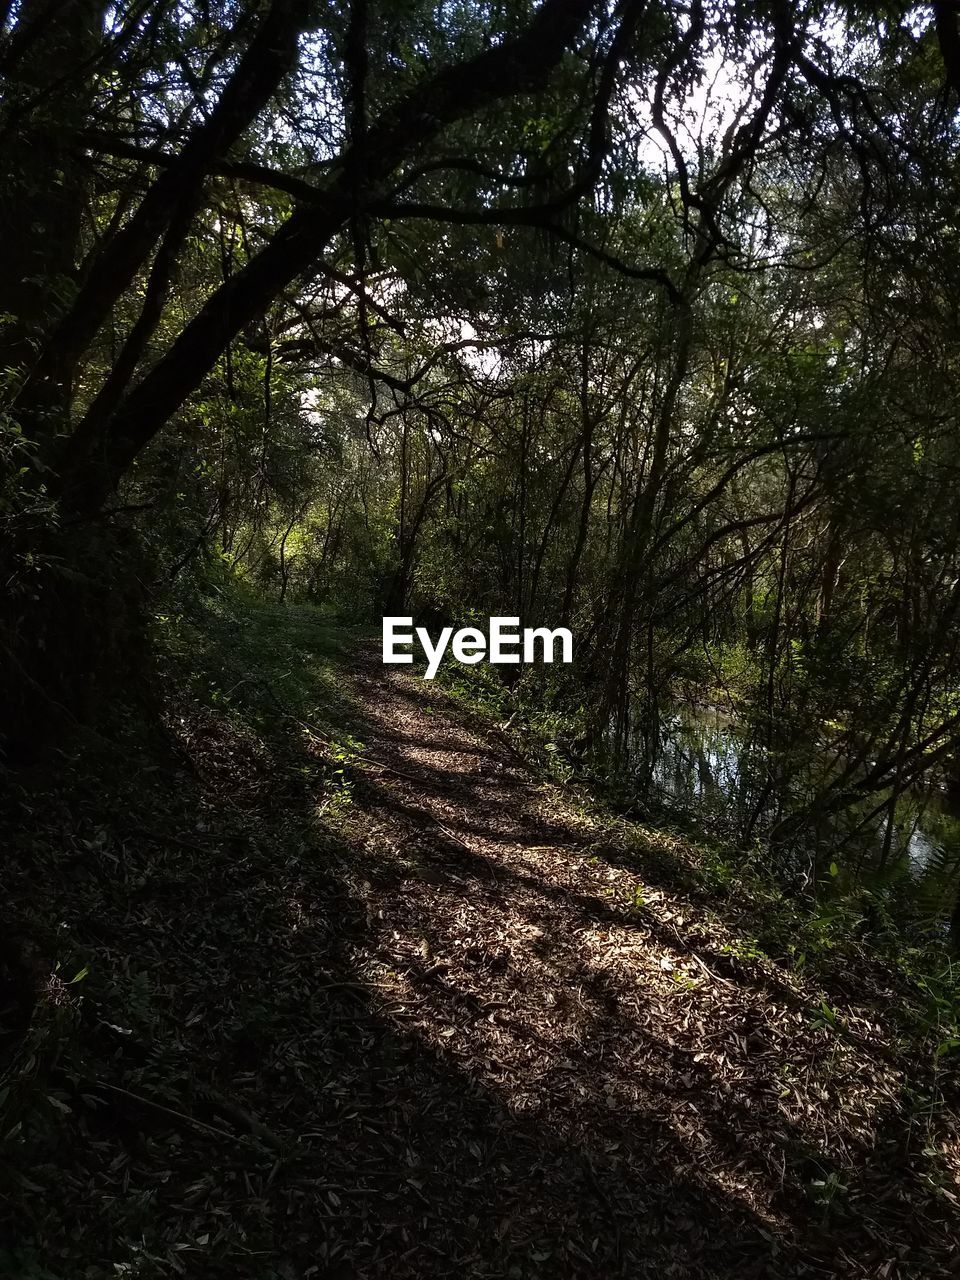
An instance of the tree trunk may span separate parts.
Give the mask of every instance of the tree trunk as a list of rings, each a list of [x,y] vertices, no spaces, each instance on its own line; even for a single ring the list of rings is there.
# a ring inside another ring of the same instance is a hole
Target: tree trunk
[[[104,0],[25,0],[7,50],[0,117],[0,327],[0,368],[13,371],[17,395],[17,419],[27,438],[35,441],[66,430],[72,389],[69,379],[47,378],[25,389],[39,348],[57,314],[67,307],[77,282],[82,211],[85,203],[88,169],[75,142],[65,133],[64,122],[86,119],[91,104],[91,61],[101,40]]]

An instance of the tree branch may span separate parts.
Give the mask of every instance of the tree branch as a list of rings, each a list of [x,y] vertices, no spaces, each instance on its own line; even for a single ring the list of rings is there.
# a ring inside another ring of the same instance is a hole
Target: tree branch
[[[94,514],[144,446],[196,388],[236,333],[252,321],[277,295],[316,262],[333,236],[348,223],[357,191],[369,205],[381,194],[380,189],[400,163],[451,124],[503,99],[540,88],[588,19],[594,0],[545,0],[523,33],[460,64],[447,67],[409,94],[364,133],[362,173],[354,173],[352,148],[348,148],[333,167],[326,186],[310,206],[298,209],[254,258],[220,286],[140,384],[131,391],[104,429],[86,419],[66,444],[59,459],[60,494],[66,508],[79,515]],[[194,157],[187,172],[199,182],[203,169]]]

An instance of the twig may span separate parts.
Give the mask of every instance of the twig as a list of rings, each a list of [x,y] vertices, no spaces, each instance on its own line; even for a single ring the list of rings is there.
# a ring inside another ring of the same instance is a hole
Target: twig
[[[424,779],[398,769],[381,761],[369,757],[357,755],[353,757],[353,760],[361,762],[366,765],[374,767],[417,784],[423,787]]]
[[[232,1141],[238,1141],[238,1135],[215,1126],[210,1125],[191,1116],[159,1103],[119,1086],[114,1085],[95,1078],[91,1083],[97,1088],[119,1095],[139,1104],[158,1111],[189,1125]]]
[[[319,731],[316,727],[301,719],[285,707],[268,682],[262,681],[281,713],[296,724],[324,747],[342,751],[341,747]],[[423,778],[402,771],[384,762],[359,754],[354,754],[344,762],[351,765],[357,762],[376,767],[421,785],[423,784]]]
[[[268,1145],[281,1152],[286,1151],[288,1144],[259,1120],[240,1106],[208,1086],[201,1086],[201,1092],[229,1118],[244,1126],[255,1136]]]
[[[436,826],[440,831],[466,851],[467,853],[475,854],[475,850],[460,837],[431,815],[429,815]]]
[[[697,954],[692,949],[689,953],[693,959],[701,968],[708,977],[715,981],[734,989],[739,988],[737,984],[713,972]]]

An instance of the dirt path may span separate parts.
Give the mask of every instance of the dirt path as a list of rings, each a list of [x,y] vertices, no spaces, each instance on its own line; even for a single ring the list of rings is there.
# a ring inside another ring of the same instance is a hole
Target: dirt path
[[[31,831],[42,817],[43,858],[28,841],[4,873],[34,935],[66,951],[62,971],[88,973],[77,987],[53,978],[11,1066],[19,1107],[0,1158],[0,1275],[169,1280],[746,1280],[830,1277],[931,1280],[958,1275],[956,1163],[949,1109],[929,1107],[933,1052],[908,1054],[882,999],[865,1008],[861,975],[829,990],[835,1021],[822,1015],[823,994],[756,950],[736,897],[699,887],[690,865],[701,854],[674,837],[589,816],[571,795],[537,780],[491,727],[469,718],[434,686],[345,649],[336,680],[359,700],[364,761],[345,762],[274,693],[235,714],[183,695],[170,709],[184,770],[146,758],[123,774],[125,793],[59,792],[19,813]],[[269,617],[278,670],[309,669],[312,618]],[[312,694],[319,715],[333,704],[332,683]],[[26,1242],[20,1261],[3,1252],[8,1239]]]
[[[397,1230],[410,1252],[396,1258],[393,1275],[706,1277],[948,1275],[941,1231],[924,1229],[906,1161],[878,1142],[902,1082],[880,1060],[813,1025],[803,993],[769,964],[737,963],[735,939],[701,908],[658,887],[656,870],[671,853],[667,836],[628,852],[552,787],[537,783],[496,735],[464,727],[463,718],[433,686],[375,665],[357,681],[367,720],[366,754],[388,765],[357,793],[365,818],[367,937],[356,958],[359,970],[389,998],[389,1016],[416,1057],[416,1069],[390,1080],[389,1160],[410,1161],[411,1174],[400,1194],[414,1216]]]

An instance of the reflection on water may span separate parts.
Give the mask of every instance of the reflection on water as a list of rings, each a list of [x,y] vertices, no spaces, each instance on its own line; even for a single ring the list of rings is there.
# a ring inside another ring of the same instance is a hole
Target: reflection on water
[[[905,837],[902,827],[898,830],[898,824],[894,823],[893,844],[895,849],[905,853],[911,872],[919,876],[939,865],[947,852],[943,846],[935,843],[918,824],[921,816],[918,811],[913,822],[908,825]],[[878,833],[881,839],[885,838],[889,822],[889,816],[885,815],[882,819]],[[909,806],[909,799],[901,803],[901,808]]]
[[[732,719],[713,707],[670,716],[661,723],[659,752],[651,773],[653,795],[666,807],[737,838],[760,834],[810,800],[818,775],[831,767],[825,752],[774,772],[770,757],[759,744],[750,741]],[[913,881],[921,899],[934,911],[949,911],[960,869],[960,812],[937,791],[911,791],[900,797],[889,832],[890,810],[871,814],[884,797],[875,795],[861,812],[844,815],[819,837],[842,868]]]
[[[663,722],[660,753],[654,767],[653,780],[658,790],[685,806],[696,808],[718,797],[734,805],[742,798],[747,770],[751,776],[756,772],[756,762],[750,758],[752,754],[720,712],[709,709],[704,711],[671,718]]]

